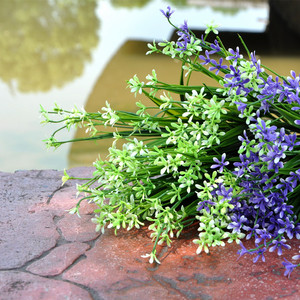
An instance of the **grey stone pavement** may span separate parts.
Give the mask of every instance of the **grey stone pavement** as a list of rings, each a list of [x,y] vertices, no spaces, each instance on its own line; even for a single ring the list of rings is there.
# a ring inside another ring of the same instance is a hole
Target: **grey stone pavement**
[[[150,265],[141,255],[151,252],[152,244],[149,231],[146,227],[139,230],[121,231],[116,237],[111,229],[102,234],[95,233],[95,225],[90,221],[95,207],[91,204],[83,203],[80,213],[81,218],[66,212],[77,203],[75,182],[68,182],[61,187],[62,171],[48,170],[25,170],[12,173],[0,172],[0,296],[0,300],[21,299],[92,299],[96,300],[125,299],[135,300],[152,299],[231,299],[300,299],[300,270],[295,270],[289,279],[283,276],[282,258],[273,253],[267,253],[265,262],[252,263],[251,257],[243,257],[237,260],[238,245],[234,244],[213,248],[210,254],[196,255],[196,246],[191,242],[197,234],[197,228],[186,231],[170,248],[162,246],[158,249],[162,265]],[[68,172],[75,176],[89,177],[93,168],[76,168]],[[296,249],[300,244],[298,240],[293,240],[289,243]],[[290,259],[295,252],[286,253],[285,258]],[[244,244],[248,246],[254,241],[249,241]]]

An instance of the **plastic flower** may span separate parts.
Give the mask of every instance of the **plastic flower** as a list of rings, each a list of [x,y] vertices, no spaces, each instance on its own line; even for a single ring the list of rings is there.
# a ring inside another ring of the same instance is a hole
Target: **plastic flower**
[[[167,10],[165,11],[161,9],[160,10],[164,16],[165,16],[168,20],[174,12],[174,11],[173,9],[172,11],[170,6],[167,6]]]
[[[182,51],[183,52],[187,50],[188,46],[188,45],[191,41],[191,36],[187,23],[187,21],[184,21],[184,25],[183,23],[180,27],[179,25],[179,31],[178,29],[177,34],[179,37],[177,41],[178,51]]]
[[[114,110],[107,104],[101,112],[92,113],[66,110],[56,107],[52,113],[40,108],[46,123],[63,124],[47,141],[49,146],[57,147],[67,141],[58,142],[55,138],[60,130],[78,126],[87,128],[88,140],[114,138],[107,160],[98,159],[94,165],[96,169],[93,176],[77,187],[78,193],[84,193],[84,199],[97,205],[96,216],[93,220],[98,231],[108,227],[132,229],[150,221],[149,229],[154,243],[152,252],[146,255],[150,263],[159,263],[156,254],[156,246],[165,243],[169,246],[173,237],[179,235],[183,228],[199,220],[199,238],[192,241],[198,245],[197,252],[209,252],[210,247],[223,246],[234,241],[239,243],[242,238],[255,239],[255,248],[248,250],[241,243],[240,257],[247,253],[254,254],[253,262],[266,260],[267,249],[280,255],[284,249],[290,249],[285,239],[300,238],[299,210],[300,154],[300,78],[293,70],[290,77],[279,76],[267,68],[266,73],[253,51],[246,59],[240,53],[239,48],[226,50],[219,38],[209,42],[205,40],[210,32],[217,34],[217,25],[208,25],[204,37],[199,38],[189,29],[186,21],[177,27],[169,21],[174,11],[168,6],[166,10],[160,10],[177,32],[178,40],[149,44],[147,54],[159,53],[179,62],[179,82],[169,83],[158,80],[155,70],[146,77],[147,83],[141,82],[136,74],[127,83],[134,95],[141,94],[153,103],[150,107],[138,101],[136,113]],[[200,81],[198,85],[189,85],[190,76],[197,71],[215,81],[216,86]],[[285,275],[289,276],[298,265],[284,261]],[[105,131],[105,125],[116,128],[116,132]],[[65,171],[63,181],[71,179]],[[79,204],[71,212],[78,212]],[[121,138],[124,142],[120,146],[118,142]],[[300,259],[299,253],[292,259]]]
[[[206,57],[202,55],[199,56],[200,59],[204,61],[205,62],[200,63],[203,65],[206,65],[210,63],[211,61],[211,60],[209,56],[209,52],[207,49],[205,52]]]
[[[233,67],[237,65],[237,63],[238,59],[242,59],[243,57],[244,56],[239,53],[239,47],[236,47],[236,51],[235,51],[231,48],[228,49],[228,52],[231,54],[226,57],[226,60],[233,60],[233,65],[232,65]]]
[[[260,257],[264,263],[265,262],[265,258],[264,254],[266,250],[266,248],[264,247],[262,248],[260,248],[254,252],[255,254],[256,252],[257,256],[253,258],[253,263],[256,263],[259,259]]]
[[[159,264],[160,264],[160,262],[156,256],[156,252],[155,250],[153,251],[149,254],[150,253],[143,255],[140,256],[143,258],[148,258],[149,256],[149,263],[151,264],[155,262]]]
[[[211,169],[219,168],[218,171],[218,172],[222,173],[224,168],[225,167],[230,164],[229,163],[228,161],[225,161],[226,157],[226,153],[223,153],[221,157],[221,160],[220,160],[215,157],[213,159],[216,164],[211,165]]]
[[[285,271],[284,276],[286,276],[290,277],[290,276],[292,272],[298,265],[296,265],[288,261],[284,258],[284,262],[282,262],[282,264],[285,268]]]
[[[215,34],[217,35],[218,34],[218,30],[216,28],[220,27],[219,26],[219,25],[213,23],[215,22],[210,22],[212,23],[206,25],[207,27],[205,31],[205,34],[209,34],[211,31]]]
[[[227,65],[222,65],[223,59],[224,58],[220,58],[218,63],[213,59],[212,58],[211,63],[215,66],[210,67],[209,70],[212,71],[216,70],[216,74],[220,73],[218,72],[228,68]]]
[[[241,229],[243,225],[243,223],[247,222],[247,218],[244,216],[243,215],[241,216],[240,217],[235,214],[231,217],[232,222],[227,226],[228,229],[232,229],[233,231],[231,232],[236,233],[240,233]]]
[[[291,249],[291,246],[288,245],[284,243],[286,243],[286,239],[282,239],[280,240],[273,240],[272,244],[273,243],[274,244],[271,248],[270,246],[269,252],[273,252],[276,248],[277,249],[277,253],[280,257],[282,254],[282,247],[286,249]]]
[[[205,209],[209,214],[210,209],[208,205],[215,205],[216,203],[210,200],[204,200],[200,202],[199,201],[197,211],[202,211],[200,210]]]
[[[238,250],[238,252],[237,252],[239,255],[238,259],[242,256],[246,254],[248,254],[252,255],[254,253],[252,252],[245,248],[245,247],[241,241],[239,244],[240,245],[242,249]]]

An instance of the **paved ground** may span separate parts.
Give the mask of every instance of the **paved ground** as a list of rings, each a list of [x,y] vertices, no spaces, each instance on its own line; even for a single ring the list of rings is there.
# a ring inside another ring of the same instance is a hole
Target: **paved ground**
[[[195,255],[196,246],[191,242],[197,233],[194,229],[187,232],[182,238],[174,242],[172,248],[159,248],[162,265],[150,265],[140,256],[151,250],[152,245],[147,228],[138,231],[122,232],[115,236],[109,229],[103,236],[96,233],[94,224],[90,222],[93,209],[92,205],[84,205],[81,211],[81,218],[68,214],[66,210],[72,208],[77,201],[76,196],[75,182],[61,186],[62,172],[50,170],[40,171],[19,171],[15,173],[0,173],[0,226],[1,230],[0,243],[0,300],[21,299],[86,299],[103,300],[128,299],[132,300],[155,299],[220,299],[224,300],[241,299],[300,299],[300,269],[293,273],[290,279],[283,276],[284,270],[281,264],[282,260],[272,253],[266,255],[267,262],[254,263],[246,256],[237,261],[236,253],[240,246],[233,244],[213,249],[210,255]],[[86,176],[92,172],[92,168],[77,168],[70,171],[80,176]],[[300,245],[299,241],[292,240],[291,243],[295,248]],[[288,253],[284,256],[288,259],[296,253]]]

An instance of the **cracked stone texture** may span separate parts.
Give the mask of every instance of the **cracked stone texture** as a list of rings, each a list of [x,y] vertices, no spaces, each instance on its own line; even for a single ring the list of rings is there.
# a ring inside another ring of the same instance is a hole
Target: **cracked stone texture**
[[[29,261],[38,257],[43,253],[54,247],[59,237],[52,215],[46,212],[41,212],[38,214],[33,214],[28,211],[28,206],[37,203],[44,203],[51,194],[60,187],[60,173],[48,170],[50,171],[19,171],[13,174],[5,173],[0,173],[0,199],[1,203],[0,210],[1,239],[0,244],[0,269],[10,269],[20,267]]]
[[[60,229],[65,240],[70,241],[85,242],[96,239],[100,234],[101,233],[96,232],[95,229],[95,224],[91,222],[91,216],[89,215],[83,215],[79,218],[71,214],[69,214],[65,216],[65,217],[58,221],[57,225],[59,229]]]
[[[61,186],[61,179],[63,172],[54,170],[26,171],[11,173],[0,173],[0,224],[1,228],[0,247],[0,300],[15,299],[93,299],[97,300],[126,299],[134,300],[153,299],[229,299],[300,299],[300,270],[296,269],[289,279],[283,276],[284,271],[281,258],[275,253],[266,253],[266,262],[252,263],[252,257],[246,255],[237,260],[238,245],[234,244],[213,248],[210,254],[195,255],[197,246],[191,241],[197,236],[197,228],[192,228],[184,233],[180,239],[174,241],[171,248],[159,246],[158,251],[161,265],[154,264],[150,265],[141,255],[149,253],[153,245],[147,228],[131,231],[121,230],[116,237],[111,229],[101,235],[95,232],[95,226],[91,221],[94,205],[84,203],[80,211],[81,218],[66,212],[77,203],[75,181]],[[90,177],[94,168],[75,168],[68,171],[73,177]],[[284,252],[283,256],[289,260],[298,250]],[[300,244],[299,240],[290,240],[290,245],[296,250]],[[253,241],[244,241],[246,247],[253,247]]]
[[[296,269],[290,279],[283,276],[284,270],[281,264],[281,260],[275,253],[267,253],[267,263],[259,262],[253,265],[251,257],[243,257],[237,261],[237,253],[239,246],[235,244],[229,244],[224,247],[217,247],[212,249],[210,254],[195,255],[196,246],[191,242],[197,233],[196,230],[186,233],[184,237],[174,242],[172,248],[160,248],[162,253],[161,265],[153,266],[147,264],[141,255],[151,251],[152,246],[146,229],[141,231],[130,232],[122,231],[116,237],[109,230],[99,238],[93,248],[86,253],[87,258],[64,273],[62,278],[88,286],[97,291],[102,299],[229,299],[278,299],[286,297],[290,299],[300,299],[299,285],[300,281],[300,271]],[[299,241],[294,240],[290,243],[295,249],[299,245]],[[250,247],[253,241],[246,241],[244,245]],[[96,282],[91,278],[97,278]]]
[[[91,247],[84,243],[76,243],[72,243],[64,244],[53,249],[49,254],[35,262],[29,265],[26,270],[34,274],[45,276],[52,276],[60,274],[71,265],[77,259],[87,251]]]
[[[88,291],[87,291],[82,288],[71,283],[65,282],[58,280],[45,278],[27,273],[15,271],[2,271],[0,274],[0,300],[13,300],[20,299],[33,300],[37,299],[41,300],[45,300],[52,299],[50,300],[73,299],[80,299],[84,300],[93,299]]]

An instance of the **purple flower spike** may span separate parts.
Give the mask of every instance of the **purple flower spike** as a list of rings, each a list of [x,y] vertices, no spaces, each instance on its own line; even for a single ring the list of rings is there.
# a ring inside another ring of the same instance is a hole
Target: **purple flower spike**
[[[258,255],[255,257],[254,256],[253,263],[256,263],[259,259],[260,257],[262,261],[265,262],[265,259],[264,254],[266,250],[265,246],[264,248],[262,248],[258,249],[255,253]]]
[[[221,161],[218,160],[218,159],[214,157],[213,159],[215,163],[216,163],[218,164],[214,164],[210,167],[213,169],[218,168],[220,169],[218,170],[221,174],[223,172],[223,168],[229,164],[229,162],[227,161],[225,161],[226,155],[227,154],[223,153],[221,159]]]
[[[210,63],[211,61],[211,59],[210,59],[208,50],[206,50],[205,53],[206,57],[202,55],[199,56],[200,59],[204,61],[205,62],[200,63],[203,65],[206,65]]]
[[[234,49],[229,48],[228,51],[231,54],[226,57],[226,60],[233,60],[233,65],[235,66],[237,63],[238,59],[244,58],[242,57],[244,56],[239,53],[239,47],[236,47],[236,51],[232,50]]]
[[[238,250],[238,252],[237,252],[239,255],[238,259],[245,254],[249,254],[252,255],[253,253],[246,249],[242,242],[240,242],[239,245],[240,245],[242,249]]]
[[[243,225],[243,223],[247,222],[247,218],[244,216],[243,215],[241,216],[240,217],[235,214],[231,217],[232,222],[226,227],[229,229],[233,229],[232,233],[240,233],[241,229]]]
[[[222,72],[222,69],[227,69],[227,66],[226,65],[222,65],[223,59],[224,58],[220,58],[219,61],[219,63],[218,63],[213,59],[212,58],[211,62],[214,66],[209,68],[210,71],[212,71],[216,70],[216,74],[218,74],[221,69]]]
[[[202,211],[200,210],[205,209],[209,214],[210,210],[210,209],[208,205],[215,205],[216,203],[212,201],[208,200],[205,200],[200,202],[199,201],[197,211]]]
[[[285,268],[286,269],[284,275],[285,276],[291,277],[290,276],[292,272],[297,266],[297,265],[291,263],[285,259],[284,258],[285,262],[282,262],[282,264]]]
[[[270,246],[269,252],[273,252],[276,248],[277,249],[277,253],[280,257],[282,254],[282,247],[284,247],[286,249],[291,249],[291,246],[290,246],[286,244],[286,240],[284,239],[279,240],[281,241],[275,240],[274,239],[272,243],[274,244],[271,248]]]
[[[170,6],[167,6],[167,10],[165,11],[161,9],[160,10],[164,16],[165,16],[168,20],[174,12],[174,11],[173,9],[172,11]]]
[[[175,50],[184,51],[187,49],[188,42],[189,44],[191,40],[191,37],[187,23],[187,21],[184,21],[184,25],[183,23],[180,27],[179,25],[179,31],[178,29],[177,34],[179,37],[177,43],[177,45],[179,48]]]
[[[213,43],[210,45],[212,49],[212,50],[209,51],[209,54],[213,54],[221,51],[221,47],[220,47],[218,42],[216,39],[213,45]]]

